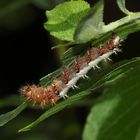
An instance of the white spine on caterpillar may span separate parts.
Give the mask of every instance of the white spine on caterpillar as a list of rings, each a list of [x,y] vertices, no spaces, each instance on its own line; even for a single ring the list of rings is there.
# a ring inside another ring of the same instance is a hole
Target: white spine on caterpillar
[[[118,46],[121,40],[119,36],[116,36],[116,37],[113,42],[114,42],[114,46]]]

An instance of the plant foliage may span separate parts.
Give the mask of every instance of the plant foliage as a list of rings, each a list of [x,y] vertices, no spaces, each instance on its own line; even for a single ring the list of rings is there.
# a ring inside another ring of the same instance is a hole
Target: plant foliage
[[[106,68],[101,68],[104,70],[98,71],[90,71],[90,80],[86,81],[82,80],[78,82],[80,89],[76,91],[71,91],[70,98],[61,101],[55,106],[48,109],[36,120],[27,126],[19,130],[19,132],[25,131],[29,130],[43,121],[47,118],[56,113],[69,106],[71,106],[91,94],[94,94],[97,89],[100,89],[103,93],[92,108],[87,120],[84,131],[83,136],[83,140],[88,140],[92,139],[99,140],[110,140],[114,139],[121,140],[125,139],[129,140],[133,140],[132,137],[138,140],[140,136],[139,137],[140,111],[139,107],[140,101],[139,103],[140,89],[139,91],[140,83],[139,78],[140,62],[140,58],[133,58],[135,59],[122,61],[118,63],[113,64],[112,67]],[[84,53],[85,49],[87,50],[86,46],[90,45],[95,47],[99,47],[103,43],[111,36],[112,31],[117,33],[121,38],[126,39],[128,35],[135,32],[140,30],[140,12],[134,13],[126,9],[125,4],[125,0],[117,0],[117,3],[121,11],[126,14],[126,16],[118,20],[105,25],[103,21],[104,4],[104,0],[99,0],[96,4],[91,7],[86,1],[79,0],[73,1],[65,2],[56,6],[55,8],[49,11],[46,11],[46,15],[48,19],[44,25],[45,29],[49,31],[51,35],[55,37],[60,40],[66,41],[74,47],[68,49],[62,57],[62,61],[65,66],[68,66],[72,64],[76,56],[76,54],[81,55]],[[19,114],[27,105],[22,104],[15,110],[0,116],[0,124],[3,125]],[[61,68],[57,70],[42,78],[41,77],[40,83],[43,87],[47,87],[50,83],[50,77],[57,78],[60,74]],[[68,46],[68,44],[63,43],[62,47]],[[6,118],[4,121],[4,116]]]

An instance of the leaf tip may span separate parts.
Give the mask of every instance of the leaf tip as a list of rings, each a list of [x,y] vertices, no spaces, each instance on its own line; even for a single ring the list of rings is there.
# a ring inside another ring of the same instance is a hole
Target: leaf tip
[[[25,127],[25,128],[20,129],[19,128],[18,133],[29,131],[31,129]]]

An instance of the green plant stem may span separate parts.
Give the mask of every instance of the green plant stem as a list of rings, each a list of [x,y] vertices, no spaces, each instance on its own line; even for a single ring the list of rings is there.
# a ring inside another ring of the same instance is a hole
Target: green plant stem
[[[137,13],[133,13],[121,19],[111,23],[103,27],[103,31],[104,33],[112,31],[121,26],[132,22],[137,20],[140,19],[140,13],[139,12]]]

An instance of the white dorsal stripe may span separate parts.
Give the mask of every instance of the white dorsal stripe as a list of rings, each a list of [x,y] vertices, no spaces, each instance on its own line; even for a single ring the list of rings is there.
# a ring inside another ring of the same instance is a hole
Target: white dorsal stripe
[[[76,84],[78,80],[86,75],[90,69],[95,68],[99,63],[100,62],[105,59],[109,58],[113,53],[116,54],[116,53],[122,51],[118,48],[114,48],[113,50],[106,53],[101,56],[100,56],[93,60],[87,65],[81,69],[79,73],[75,74],[75,76],[68,82],[63,90],[59,93],[59,97],[61,98],[65,98],[64,99],[68,97],[67,92],[68,92],[70,88],[75,87]],[[119,41],[119,38],[116,38],[114,42],[114,46],[115,45],[119,44],[116,42]]]

